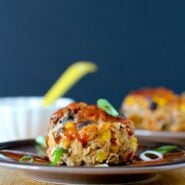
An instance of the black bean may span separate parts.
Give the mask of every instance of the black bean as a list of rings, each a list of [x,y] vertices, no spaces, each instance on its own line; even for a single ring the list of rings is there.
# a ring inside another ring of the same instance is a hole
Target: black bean
[[[150,103],[150,110],[154,111],[155,110],[158,108],[158,104],[156,102],[152,101]]]
[[[59,123],[61,124],[65,124],[67,122],[68,118],[66,117],[62,118],[64,119],[60,119]]]
[[[126,115],[124,113],[120,113],[119,117],[123,119],[127,119]]]
[[[77,124],[77,128],[79,129],[82,129],[83,127],[93,123],[92,121],[87,120],[87,121]]]

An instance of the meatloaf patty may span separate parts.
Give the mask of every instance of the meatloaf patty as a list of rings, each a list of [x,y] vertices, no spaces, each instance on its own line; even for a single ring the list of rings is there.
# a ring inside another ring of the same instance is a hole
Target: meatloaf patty
[[[118,116],[115,117],[110,115],[96,105],[88,105],[85,103],[71,103],[66,107],[59,110],[51,116],[50,124],[47,136],[47,144],[48,146],[47,151],[50,161],[54,161],[54,155],[56,150],[62,149],[62,154],[57,162],[58,165],[65,164],[69,166],[90,165],[95,165],[105,163],[112,164],[116,164],[130,161],[135,154],[137,147],[137,141],[134,135],[133,125],[132,122],[125,118]]]

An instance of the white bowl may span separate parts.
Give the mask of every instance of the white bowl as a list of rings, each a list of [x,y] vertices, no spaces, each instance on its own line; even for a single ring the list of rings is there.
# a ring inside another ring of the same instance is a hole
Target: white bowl
[[[46,107],[42,105],[42,97],[7,97],[5,98],[0,98],[0,142],[33,138],[37,137],[39,135],[44,135],[46,132],[49,124],[49,120],[52,113],[53,113],[60,108],[61,108],[67,105],[72,102],[73,102],[73,100],[69,98],[61,98],[54,103],[53,105]]]

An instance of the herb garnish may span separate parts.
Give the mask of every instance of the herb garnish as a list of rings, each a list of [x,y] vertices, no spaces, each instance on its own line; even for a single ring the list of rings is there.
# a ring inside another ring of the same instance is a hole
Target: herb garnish
[[[47,146],[46,142],[46,138],[43,136],[38,136],[38,138],[37,136],[35,140],[36,144],[37,144],[41,146],[42,148],[46,148]]]
[[[120,116],[119,115],[119,114],[117,110],[105,99],[98,99],[97,102],[98,107],[103,110],[110,115],[114,117]]]
[[[156,151],[164,155],[165,154],[173,151],[177,149],[177,146],[173,145],[165,145],[167,146],[162,146],[155,149],[155,151]]]
[[[62,157],[63,154],[68,152],[68,150],[61,147],[57,147],[55,151],[54,150],[52,157],[53,155],[53,160],[50,164],[49,162],[50,165],[55,165],[59,162],[61,157]]]
[[[24,162],[33,163],[34,161],[34,160],[33,156],[26,155],[26,156],[21,157],[19,160],[19,162]]]

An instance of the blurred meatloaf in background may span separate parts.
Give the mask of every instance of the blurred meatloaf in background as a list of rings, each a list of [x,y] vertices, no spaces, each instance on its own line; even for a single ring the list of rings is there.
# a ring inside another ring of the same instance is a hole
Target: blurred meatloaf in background
[[[179,95],[175,94],[172,90],[161,87],[156,88],[144,88],[130,92],[123,101],[121,108],[121,112],[124,112],[128,118],[134,122],[136,128],[149,130],[160,131],[164,130],[169,131],[185,131],[185,95]]]
[[[71,103],[66,107],[59,110],[53,114],[51,118],[50,125],[47,137],[47,143],[48,147],[47,152],[50,160],[53,161],[53,155],[58,148],[63,148],[64,152],[57,164],[67,164],[68,166],[91,165],[95,165],[105,163],[112,164],[116,164],[130,161],[135,154],[137,147],[137,141],[134,135],[134,132],[132,122],[126,119],[119,116],[115,117],[110,115],[96,105],[88,105],[85,103]]]

